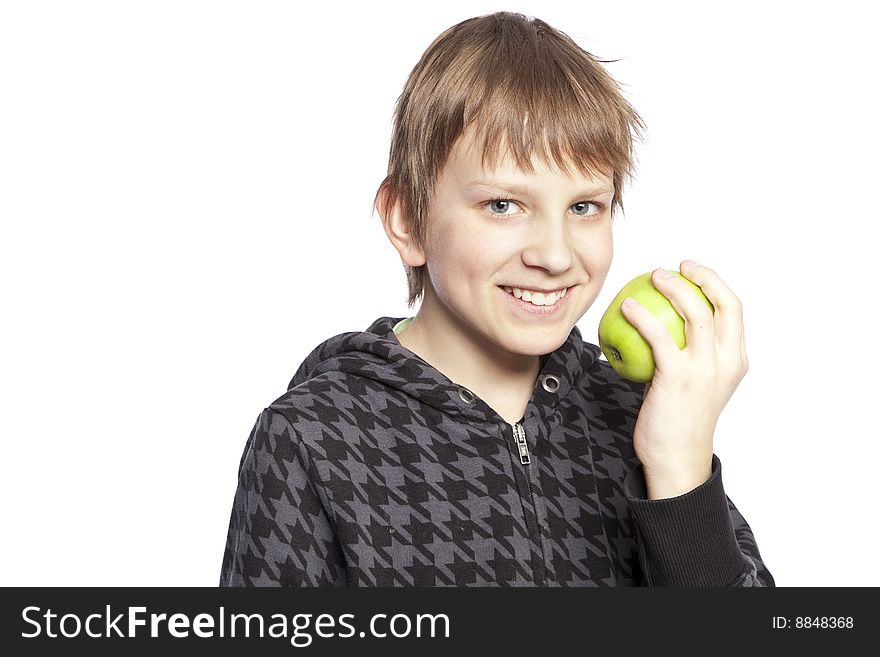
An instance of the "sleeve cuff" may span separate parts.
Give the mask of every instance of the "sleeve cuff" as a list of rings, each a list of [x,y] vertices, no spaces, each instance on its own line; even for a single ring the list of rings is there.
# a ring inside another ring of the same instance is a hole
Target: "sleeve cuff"
[[[643,467],[640,462],[625,478],[624,488],[640,542],[640,557],[647,585],[673,587],[722,587],[731,585],[741,575],[748,564],[737,542],[722,482],[720,459],[712,454],[712,474],[706,482],[685,494],[671,498],[648,500]]]

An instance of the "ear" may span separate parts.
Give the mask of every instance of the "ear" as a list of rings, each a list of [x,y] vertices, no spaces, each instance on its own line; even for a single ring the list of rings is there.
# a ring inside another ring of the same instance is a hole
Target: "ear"
[[[398,252],[403,262],[412,267],[417,267],[425,264],[426,258],[424,251],[416,243],[411,228],[410,218],[404,214],[400,201],[393,198],[388,185],[384,183],[377,196],[377,208],[386,234],[394,247]]]

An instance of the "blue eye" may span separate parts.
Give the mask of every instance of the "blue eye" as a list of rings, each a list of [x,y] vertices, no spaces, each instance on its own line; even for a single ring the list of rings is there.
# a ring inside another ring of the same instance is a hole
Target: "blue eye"
[[[602,211],[603,207],[599,204],[592,202],[585,201],[574,204],[572,208],[584,207],[584,212],[575,211],[575,214],[582,216],[589,216],[593,214],[596,214]],[[586,212],[586,208],[589,206],[593,206],[596,208],[594,212]]]
[[[509,214],[506,210],[508,210],[512,204],[517,205],[511,201],[506,199],[493,199],[486,203],[492,213],[498,215],[505,216]]]

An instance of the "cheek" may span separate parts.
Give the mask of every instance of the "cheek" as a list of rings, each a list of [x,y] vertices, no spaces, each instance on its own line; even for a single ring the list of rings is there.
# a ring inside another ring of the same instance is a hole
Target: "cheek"
[[[610,228],[607,233],[602,235],[600,239],[593,239],[588,248],[584,249],[581,255],[584,266],[590,276],[592,282],[604,282],[612,263],[613,253],[613,243],[611,237]]]
[[[601,285],[605,280],[610,269],[612,260],[612,253],[610,251],[602,257],[597,258],[593,264],[590,273],[591,278]]]
[[[445,231],[437,231],[432,247],[428,256],[426,266],[432,285],[437,296],[441,299],[448,299],[450,292],[456,288],[456,278],[461,274],[456,274],[460,266],[459,260],[454,243]]]
[[[457,290],[483,287],[497,269],[497,263],[500,256],[497,241],[478,234],[474,231],[438,231],[437,238],[428,266],[432,281],[438,293],[446,295]]]

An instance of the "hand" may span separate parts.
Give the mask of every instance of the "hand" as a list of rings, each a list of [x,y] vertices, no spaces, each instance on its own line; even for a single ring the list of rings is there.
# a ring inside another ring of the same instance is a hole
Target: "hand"
[[[680,350],[663,324],[641,304],[621,309],[625,317],[651,346],[656,366],[654,377],[646,386],[644,399],[634,430],[633,441],[636,454],[643,465],[649,500],[680,495],[706,482],[711,475],[714,430],[720,414],[747,371],[748,363],[745,347],[741,302],[714,271],[687,260],[680,264],[680,274],[700,287],[715,309],[715,313],[678,277],[661,278],[662,270],[656,270],[651,277],[655,288],[668,299],[685,321],[686,347]]]

